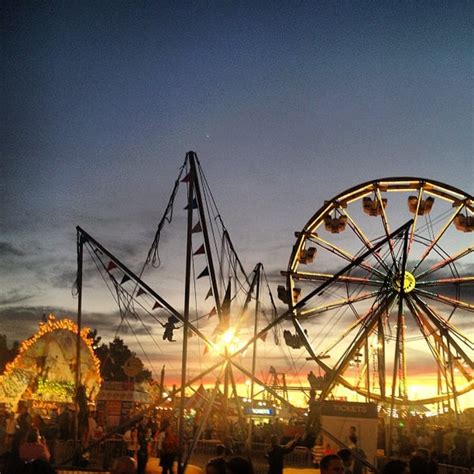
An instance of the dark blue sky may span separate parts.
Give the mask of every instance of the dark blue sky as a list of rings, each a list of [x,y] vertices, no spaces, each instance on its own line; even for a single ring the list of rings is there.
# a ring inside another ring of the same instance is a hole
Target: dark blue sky
[[[472,193],[473,171],[472,46],[473,2],[464,1],[436,2],[263,1],[169,2],[5,1],[2,22],[2,151],[0,267],[0,332],[23,337],[30,334],[29,324],[43,307],[73,310],[76,304],[69,293],[75,270],[75,225],[81,225],[102,242],[136,263],[146,252],[158,220],[165,207],[174,179],[188,149],[197,151],[222,214],[248,268],[262,260],[273,271],[286,268],[295,230],[300,230],[323,201],[356,184],[384,176],[419,176],[440,180]],[[14,314],[26,322],[20,335],[7,315]],[[89,307],[88,311],[104,311],[105,307]]]

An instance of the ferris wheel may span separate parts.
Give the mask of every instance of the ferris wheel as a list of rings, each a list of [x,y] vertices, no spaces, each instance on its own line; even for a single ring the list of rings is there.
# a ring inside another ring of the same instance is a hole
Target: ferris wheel
[[[303,351],[323,376],[320,386],[320,399],[350,392],[392,408],[411,407],[437,403],[442,411],[458,410],[458,397],[472,390],[473,348],[472,338],[474,303],[474,265],[473,254],[474,204],[473,197],[460,189],[432,180],[417,178],[387,178],[360,184],[325,202],[297,235],[286,272],[282,272],[286,277],[286,286],[279,287],[279,297],[288,304],[296,333],[285,332],[286,343],[296,351]]]

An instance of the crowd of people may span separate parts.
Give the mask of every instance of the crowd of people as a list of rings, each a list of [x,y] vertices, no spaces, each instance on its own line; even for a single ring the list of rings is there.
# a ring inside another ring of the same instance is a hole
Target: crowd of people
[[[51,464],[55,454],[49,450],[53,444],[50,437],[53,432],[54,439],[68,440],[78,435],[83,447],[87,447],[103,437],[105,431],[94,412],[90,412],[85,430],[79,433],[74,427],[73,414],[66,408],[51,422],[45,423],[39,414],[31,415],[24,405],[18,414],[6,414],[0,420],[0,443],[4,447],[0,462],[0,473],[54,473]],[[427,425],[410,430],[405,427],[396,430],[391,442],[392,457],[383,468],[383,474],[399,474],[407,472],[421,474],[435,474],[439,462],[472,468],[474,451],[474,436],[472,432],[451,426],[435,429]],[[266,453],[267,474],[282,474],[286,456],[299,444],[310,448],[313,466],[320,469],[321,473],[361,474],[368,472],[365,452],[361,449],[356,428],[351,426],[344,440],[344,449],[334,449],[320,437],[311,446],[297,434],[291,439],[282,435],[283,425],[272,423],[255,430],[264,443],[269,443]],[[123,447],[122,456],[117,455],[115,472],[122,474],[145,474],[148,462],[152,458],[159,459],[163,474],[170,474],[186,441],[179,442],[176,432],[176,424],[173,419],[153,416],[143,418],[115,436]],[[203,468],[207,474],[254,473],[251,461],[239,455],[232,442],[226,439],[223,445],[218,444],[216,454]],[[262,469],[261,459],[258,468]]]

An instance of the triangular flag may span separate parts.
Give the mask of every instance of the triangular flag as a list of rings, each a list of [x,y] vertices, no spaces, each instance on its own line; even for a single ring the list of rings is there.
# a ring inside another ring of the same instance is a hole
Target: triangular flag
[[[130,277],[127,275],[125,273],[120,283],[120,285],[122,285],[126,282],[130,280]]]
[[[205,298],[205,300],[206,300],[213,295],[212,288],[210,288]]]
[[[180,181],[183,182],[189,182],[191,177],[191,173],[189,173]]]
[[[193,233],[195,233],[202,232],[202,228],[201,223],[199,220],[196,225],[193,227],[192,232]]]
[[[144,289],[140,288],[139,288],[136,295],[137,297],[142,295],[147,293],[146,292]]]
[[[205,251],[204,244],[203,244],[199,247],[200,248],[193,253],[194,256],[197,255],[205,254]]]
[[[155,303],[152,309],[153,309],[153,310],[158,308],[162,308],[162,306],[159,302],[155,302]]]
[[[209,275],[209,271],[207,266],[198,276],[197,279],[201,278],[202,277],[207,276]]]
[[[192,203],[192,209],[197,209],[198,207],[198,206],[196,198],[193,198]],[[189,208],[189,204],[184,207],[184,210],[187,210]]]
[[[216,308],[214,306],[211,311],[208,314],[208,319],[215,315],[216,314],[217,314]]]
[[[117,266],[113,261],[109,261],[108,265],[107,266],[106,270],[109,272],[114,269],[118,267]]]
[[[260,339],[264,342],[266,341],[267,335],[268,333],[266,332],[260,336]]]
[[[224,321],[228,324],[230,315],[231,297],[231,281],[229,277],[229,280],[225,295],[221,306],[221,315]]]

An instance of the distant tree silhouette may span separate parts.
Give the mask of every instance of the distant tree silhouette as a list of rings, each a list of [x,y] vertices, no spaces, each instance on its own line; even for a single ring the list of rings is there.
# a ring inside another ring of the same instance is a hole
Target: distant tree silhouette
[[[4,372],[5,368],[8,363],[13,361],[19,352],[19,342],[14,340],[12,348],[9,349],[8,346],[7,336],[4,334],[0,334],[0,374]]]
[[[124,366],[127,360],[131,357],[136,357],[135,353],[131,351],[121,338],[115,337],[109,344],[101,343],[101,338],[97,334],[97,329],[89,332],[88,338],[92,339],[92,345],[97,356],[101,363],[101,375],[104,380],[109,381],[126,381],[130,379],[124,372]],[[150,381],[152,378],[151,370],[144,369],[133,378],[137,382]]]

